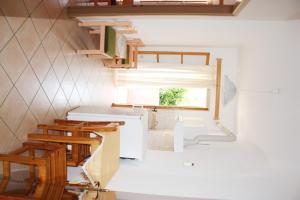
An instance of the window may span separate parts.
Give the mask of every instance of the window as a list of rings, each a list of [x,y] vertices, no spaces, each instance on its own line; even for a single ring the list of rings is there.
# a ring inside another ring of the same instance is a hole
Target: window
[[[166,108],[168,107],[173,108],[183,108],[181,109],[189,108],[193,108],[197,109],[204,108],[208,109],[209,90],[206,88],[132,88],[120,87],[117,91],[115,99],[115,105],[128,105],[128,107],[131,105],[146,105],[159,108],[161,107]]]
[[[160,94],[159,92],[160,100],[159,105],[176,106],[183,106],[202,107],[206,107],[207,105],[207,89],[205,88],[162,88],[164,89],[160,89]]]

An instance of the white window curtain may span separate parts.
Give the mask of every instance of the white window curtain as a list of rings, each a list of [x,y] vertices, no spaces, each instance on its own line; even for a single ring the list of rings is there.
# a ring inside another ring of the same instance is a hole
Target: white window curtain
[[[173,64],[151,63],[139,63],[138,68],[136,69],[119,69],[115,70],[115,85],[119,87],[172,87],[195,88],[211,88],[215,87],[216,70],[216,66],[200,65]]]

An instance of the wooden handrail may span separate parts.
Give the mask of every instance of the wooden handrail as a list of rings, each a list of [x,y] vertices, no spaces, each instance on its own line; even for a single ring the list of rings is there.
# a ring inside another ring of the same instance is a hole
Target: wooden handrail
[[[208,52],[182,52],[164,51],[137,51],[136,53],[139,55],[144,55],[142,54],[149,55],[156,55],[157,57],[157,62],[159,62],[159,55],[176,55],[181,56],[181,64],[183,64],[183,56],[201,56],[205,57],[205,65],[209,65],[210,61],[210,53]]]

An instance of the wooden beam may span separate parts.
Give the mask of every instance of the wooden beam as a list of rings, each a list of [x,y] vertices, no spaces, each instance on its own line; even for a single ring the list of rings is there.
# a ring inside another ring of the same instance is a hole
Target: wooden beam
[[[220,112],[220,100],[221,84],[221,71],[222,59],[218,58],[217,61],[217,65],[216,82],[216,88],[215,103],[214,120],[219,120],[220,118],[219,114]]]
[[[79,22],[78,25],[80,27],[91,27],[95,26],[93,27],[100,26],[114,26],[127,27],[131,27],[132,25],[132,23],[127,21],[90,21],[86,22]],[[90,8],[88,7],[81,7],[84,8]],[[111,6],[114,7],[116,6]],[[100,5],[99,7],[101,7]]]
[[[67,10],[69,17],[77,17],[98,16],[108,16],[143,15],[202,15],[225,16],[232,16],[234,11],[235,5],[146,5],[142,6],[72,6],[67,8]],[[91,23],[85,26],[97,26],[97,23],[92,24]]]

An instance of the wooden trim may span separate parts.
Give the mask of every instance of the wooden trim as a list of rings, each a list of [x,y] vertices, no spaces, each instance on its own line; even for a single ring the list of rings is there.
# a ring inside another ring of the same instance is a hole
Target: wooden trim
[[[89,34],[101,34],[101,29],[99,30],[89,30]]]
[[[90,55],[98,55],[102,58],[108,59],[112,59],[112,57],[100,50],[77,50],[77,54]],[[102,36],[99,37],[103,38]],[[104,43],[99,43],[102,44]],[[100,48],[102,48],[101,46]]]
[[[80,27],[84,27],[101,26],[114,26],[127,27],[131,27],[132,25],[132,23],[128,21],[96,21],[92,22],[91,21],[87,22],[79,22],[78,25]]]
[[[34,158],[30,156],[28,156],[12,155],[0,154],[0,160],[10,162],[22,164],[37,165],[41,165],[45,163],[45,159],[43,158]]]
[[[105,58],[110,58],[112,57],[106,54],[105,53],[105,26],[103,26],[101,27],[100,28],[99,43],[100,43],[99,46],[100,51],[102,52]]]
[[[67,8],[67,10],[69,17],[77,17],[98,16],[112,16],[145,15],[202,15],[225,16],[232,16],[234,11],[235,5],[145,5],[141,6],[72,6]],[[92,23],[92,25],[85,25],[88,26],[99,26]]]
[[[221,84],[221,71],[222,59],[218,58],[217,61],[217,65],[216,82],[216,88],[215,103],[214,120],[219,120],[220,118],[219,114],[220,112],[220,100]]]
[[[124,125],[126,123],[123,121],[88,121],[72,120],[67,120],[59,119],[55,119],[54,122],[55,123],[63,125],[68,125],[79,124],[84,123],[84,125],[108,125],[112,123],[120,125]]]
[[[187,55],[202,56],[208,56],[211,54],[208,52],[182,52],[166,51],[139,51],[136,53],[141,54],[153,54],[168,55]]]
[[[210,61],[210,53],[206,55],[206,57],[205,64],[208,65],[209,65]]]
[[[49,142],[65,143],[76,144],[89,144],[96,143],[100,144],[101,142],[101,138],[94,138],[82,137],[68,136],[50,135],[41,134],[35,133],[32,133],[28,134],[28,139],[31,140]]]
[[[140,39],[131,39],[127,40],[127,45],[137,47],[141,47],[145,46],[142,40]]]
[[[242,10],[242,9],[246,7],[246,6],[249,2],[251,0],[242,0],[241,2],[237,2],[235,5],[233,13],[234,16],[240,15],[239,14]]]
[[[134,34],[138,33],[138,31],[134,29],[125,29],[123,30],[117,30],[116,32],[120,33],[121,34]]]
[[[112,132],[117,130],[117,127],[102,126],[98,126],[94,125],[93,127],[86,126],[80,127],[64,125],[50,124],[38,124],[38,126],[36,126],[40,129],[43,129],[59,131],[79,132],[86,132],[97,131]]]
[[[16,155],[21,154],[27,151],[28,149],[28,147],[23,145],[23,146],[18,149],[15,150],[9,153],[9,154],[13,154]]]
[[[159,55],[176,55],[181,56],[181,64],[183,64],[184,58],[184,56],[204,56],[205,58],[205,65],[209,65],[210,61],[210,53],[208,52],[182,52],[164,51],[137,51],[137,54],[142,55],[156,55],[156,59],[158,64],[159,62]]]
[[[144,107],[142,108],[151,109],[161,109],[178,110],[186,110],[209,111],[209,108],[201,107],[184,106],[170,106],[154,105],[140,105]],[[112,103],[111,107],[128,108],[132,108],[133,106],[134,105],[128,104],[120,104]]]

